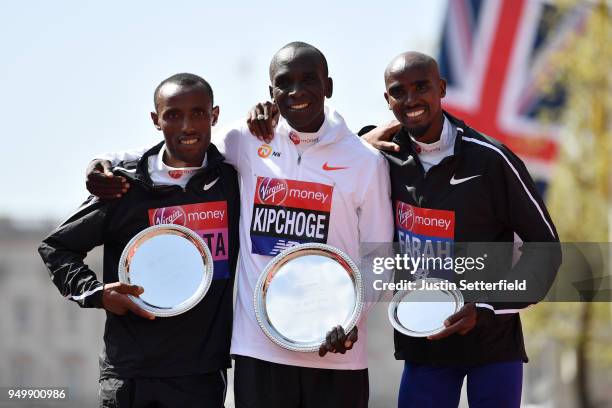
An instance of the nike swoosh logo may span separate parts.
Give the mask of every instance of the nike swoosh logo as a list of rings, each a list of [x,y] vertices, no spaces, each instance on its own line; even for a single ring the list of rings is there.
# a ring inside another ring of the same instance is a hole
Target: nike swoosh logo
[[[479,177],[482,175],[476,175],[464,178],[458,179],[456,179],[454,174],[450,180],[450,184],[452,185],[456,185],[464,182],[477,177]]]
[[[204,184],[203,189],[205,191],[209,190],[212,187],[216,184],[219,179],[219,177],[218,177],[210,183]]]
[[[324,170],[329,171],[338,170],[347,169],[350,167],[333,166],[329,166],[327,162],[325,162],[322,167],[323,169]]]

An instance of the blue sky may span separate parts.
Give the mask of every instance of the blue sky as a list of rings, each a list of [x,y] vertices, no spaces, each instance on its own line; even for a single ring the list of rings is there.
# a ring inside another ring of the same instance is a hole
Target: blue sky
[[[0,69],[2,140],[8,147],[4,156],[5,182],[0,207],[0,215],[26,220],[67,217],[85,197],[84,169],[96,153],[152,144],[162,139],[160,134],[154,129],[149,118],[154,87],[164,78],[177,72],[193,72],[208,79],[215,92],[215,101],[221,108],[220,124],[240,119],[255,102],[268,98],[267,66],[273,53],[287,42],[298,40],[308,42],[320,48],[327,56],[334,85],[334,97],[328,102],[342,113],[351,128],[355,130],[366,124],[384,122],[392,118],[384,102],[382,73],[387,62],[398,53],[410,49],[435,53],[446,0],[370,2],[336,2],[316,0],[300,3],[274,1],[260,2],[149,1],[145,2],[42,1],[12,2],[0,5],[0,50],[2,54]]]

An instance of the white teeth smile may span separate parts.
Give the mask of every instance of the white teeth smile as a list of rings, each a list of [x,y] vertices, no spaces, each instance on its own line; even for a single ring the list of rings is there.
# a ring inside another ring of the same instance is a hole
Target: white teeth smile
[[[192,145],[193,144],[197,143],[199,139],[197,138],[192,139],[180,140],[180,144]]]
[[[406,113],[406,116],[410,118],[414,118],[418,116],[419,116],[425,112],[425,110],[423,109],[419,110]]]
[[[291,105],[290,108],[295,110],[299,110],[307,108],[309,105],[308,103],[304,103],[304,104],[295,105]]]

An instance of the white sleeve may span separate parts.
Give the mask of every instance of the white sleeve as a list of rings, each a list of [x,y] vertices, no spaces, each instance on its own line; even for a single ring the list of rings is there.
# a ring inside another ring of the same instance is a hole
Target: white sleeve
[[[139,160],[143,155],[146,151],[150,149],[150,145],[149,147],[141,147],[130,150],[118,152],[109,152],[95,155],[96,159],[108,160],[115,166],[122,161],[128,161]]]
[[[360,256],[365,298],[363,316],[367,315],[376,302],[389,300],[390,292],[375,290],[373,285],[375,280],[380,280],[384,282],[392,281],[393,270],[386,270],[380,275],[372,273],[372,261],[374,257],[392,257],[392,243],[394,232],[394,222],[391,198],[391,189],[388,163],[378,152],[376,164],[364,186],[358,221],[360,246]]]
[[[255,138],[244,124],[246,119],[241,122],[236,122],[229,126],[214,131],[212,135],[212,143],[216,146],[220,153],[224,156],[227,163],[235,167],[240,173],[241,167],[245,168],[247,157],[243,157],[246,149],[244,145],[251,142],[250,138]]]
[[[361,243],[375,243],[392,242],[394,231],[393,213],[391,199],[391,189],[388,162],[378,153],[376,165],[369,178],[364,185],[359,211],[359,239]]]

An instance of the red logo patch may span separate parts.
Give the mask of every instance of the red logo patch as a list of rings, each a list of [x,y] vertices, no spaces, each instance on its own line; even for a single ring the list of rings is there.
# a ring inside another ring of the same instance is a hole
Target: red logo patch
[[[398,223],[409,230],[412,230],[414,223],[414,212],[413,207],[403,202],[399,202],[397,206],[397,211]]]
[[[291,131],[289,134],[289,137],[291,141],[292,141],[294,145],[299,145],[300,143],[300,139],[298,135],[294,132]]]
[[[265,158],[269,157],[273,150],[269,145],[265,144],[262,144],[258,149],[258,154],[261,158]]]
[[[228,226],[227,203],[223,201],[210,202],[187,204],[180,206],[174,206],[163,208],[148,209],[149,225],[170,224],[175,224],[182,225],[192,230],[202,237],[210,250],[215,262],[215,277],[218,274],[217,267],[228,268],[215,261],[226,261],[228,258],[228,247],[230,244],[228,240]],[[219,272],[223,275],[225,272]]]
[[[396,221],[398,226],[406,230],[419,235],[433,237],[454,239],[455,215],[454,211],[424,208],[410,205],[401,201],[396,201]]]
[[[153,225],[166,224],[176,224],[185,226],[187,217],[184,209],[180,206],[174,206],[172,207],[168,207],[155,209],[152,216]]]
[[[185,173],[181,170],[170,170],[169,172],[168,170],[168,174],[171,178],[175,179],[178,179]]]
[[[282,204],[285,200],[287,196],[288,190],[288,186],[286,181],[282,179],[270,178],[263,178],[257,189],[258,199],[264,204],[274,205],[278,205]]]

